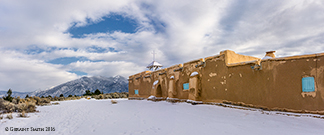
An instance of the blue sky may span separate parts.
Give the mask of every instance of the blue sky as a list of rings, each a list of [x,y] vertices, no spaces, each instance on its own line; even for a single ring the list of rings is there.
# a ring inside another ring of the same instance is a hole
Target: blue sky
[[[156,52],[156,60],[166,67],[192,60],[218,54],[222,50],[230,49],[238,53],[262,58],[267,50],[275,50],[277,57],[324,52],[324,2],[316,0],[280,0],[266,1],[252,0],[248,1],[236,0],[216,0],[212,1],[206,0],[170,0],[158,1],[136,0],[103,1],[99,0],[88,1],[84,0],[72,0],[68,1],[62,0],[53,1],[33,0],[28,1],[18,0],[2,0],[0,4],[0,63],[0,90],[28,91],[43,90],[83,76],[109,76],[121,75],[125,77],[145,70],[146,65],[152,61],[152,50]]]
[[[87,25],[86,26],[76,27],[77,22],[76,24],[75,22],[74,25],[67,30],[67,34],[68,33],[72,34],[72,38],[83,38],[81,37],[85,34],[105,33],[113,33],[114,31],[118,31],[126,33],[135,33],[137,28],[136,21],[118,14],[113,14],[111,15],[102,17],[102,18],[103,19],[98,22],[94,22],[87,18],[86,21]]]

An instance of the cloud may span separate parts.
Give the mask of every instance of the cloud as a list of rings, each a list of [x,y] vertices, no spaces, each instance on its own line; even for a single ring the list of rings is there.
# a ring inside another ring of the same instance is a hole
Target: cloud
[[[84,62],[77,61],[79,62],[72,63],[67,67],[70,69],[74,69],[72,70],[80,71],[88,73],[88,75],[93,76],[114,76],[116,75],[129,76],[129,75],[134,73],[143,71],[145,68],[139,66],[133,63],[129,62],[122,61],[102,62],[98,62],[82,61]]]
[[[11,88],[12,90],[17,91],[33,91],[37,89],[41,89],[43,90],[56,85],[78,78],[76,74],[73,74],[61,69],[62,67],[59,65],[54,65],[46,63],[44,61],[32,59],[29,59],[25,56],[19,53],[10,51],[1,51],[0,56],[0,67],[1,71],[0,74],[0,81],[1,91],[5,91]]]
[[[0,39],[1,43],[0,50],[6,54],[0,60],[5,63],[2,67],[8,67],[17,65],[22,68],[5,69],[9,72],[0,71],[2,81],[13,73],[13,78],[19,79],[18,71],[27,76],[31,74],[38,77],[43,75],[54,76],[52,80],[38,79],[45,85],[41,87],[33,85],[36,83],[26,81],[25,86],[36,89],[53,85],[77,77],[76,75],[68,72],[73,70],[83,72],[89,75],[104,75],[109,76],[119,74],[126,77],[143,70],[152,60],[152,51],[157,52],[156,60],[166,67],[192,60],[217,54],[221,51],[227,49],[233,50],[238,53],[255,56],[262,57],[266,51],[276,50],[276,56],[285,56],[324,52],[324,2],[316,0],[296,0],[292,1],[284,0],[263,1],[253,0],[248,1],[234,0],[203,0],[199,1],[193,0],[166,0],[162,1],[134,0],[104,1],[97,0],[91,1],[79,0],[63,1],[65,0],[49,1],[32,0],[28,1],[15,1],[5,0],[0,2]],[[114,31],[86,34],[79,38],[73,38],[71,34],[67,32],[71,27],[81,27],[98,23],[108,16],[114,14],[121,15],[135,21],[137,27],[135,32],[127,33],[120,31]],[[46,63],[52,60],[67,57],[84,57],[85,60],[74,61],[67,65]],[[8,85],[2,89],[15,84],[15,82],[6,81]]]

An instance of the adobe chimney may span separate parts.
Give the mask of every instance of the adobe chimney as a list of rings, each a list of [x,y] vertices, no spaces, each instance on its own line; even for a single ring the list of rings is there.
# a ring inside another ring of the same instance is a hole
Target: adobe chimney
[[[267,52],[266,53],[265,58],[266,56],[270,57],[275,58],[275,53],[274,55],[275,51],[269,51]]]

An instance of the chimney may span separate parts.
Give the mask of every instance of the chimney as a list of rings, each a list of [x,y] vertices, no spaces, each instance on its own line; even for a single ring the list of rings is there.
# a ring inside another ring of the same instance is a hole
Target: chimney
[[[269,57],[275,58],[275,53],[274,55],[275,51],[270,51],[266,52],[265,58],[266,57],[268,56]]]

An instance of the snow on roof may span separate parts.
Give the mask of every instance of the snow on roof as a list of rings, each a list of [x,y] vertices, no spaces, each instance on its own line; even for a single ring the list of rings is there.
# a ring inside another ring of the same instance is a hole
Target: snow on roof
[[[198,74],[198,72],[194,71],[196,72],[191,73],[190,77],[191,76],[199,75]]]
[[[272,59],[274,57],[266,56],[261,59],[263,60],[268,59]]]
[[[151,62],[147,67],[147,68],[156,67],[162,67],[163,65],[155,61]]]
[[[153,86],[159,83],[159,80],[156,80],[153,84]]]

